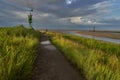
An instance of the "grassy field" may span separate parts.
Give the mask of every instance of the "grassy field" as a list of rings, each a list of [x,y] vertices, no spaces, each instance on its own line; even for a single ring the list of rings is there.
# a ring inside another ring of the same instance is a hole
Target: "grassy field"
[[[31,29],[27,29],[22,26],[16,26],[18,27],[6,28],[0,28],[0,80],[26,80],[32,69],[32,66],[36,55],[38,43],[39,41],[39,32],[35,31]]]
[[[93,49],[100,50],[104,52],[110,54],[108,55],[112,54],[111,55],[113,54],[119,56],[120,56],[120,45],[119,44],[115,44],[110,42],[99,41],[94,39],[90,39],[81,37],[69,35],[63,34],[65,35],[62,35],[64,38],[69,39],[73,41],[78,42],[80,44],[84,45],[88,48]]]
[[[84,38],[75,36],[67,35],[59,33],[51,32],[46,33],[50,36],[52,43],[58,47],[64,54],[73,64],[77,66],[78,69],[82,70],[82,72],[85,76],[87,80],[120,80],[120,45],[115,44],[111,43],[104,42],[91,39]]]

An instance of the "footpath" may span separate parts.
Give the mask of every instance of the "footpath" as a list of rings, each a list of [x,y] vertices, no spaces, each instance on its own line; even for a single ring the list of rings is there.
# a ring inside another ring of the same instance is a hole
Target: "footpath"
[[[38,50],[37,58],[36,58],[33,71],[29,79],[30,80],[86,80],[81,76],[80,71],[79,71],[72,66],[66,59],[58,49],[53,45],[51,43],[49,40],[49,38],[43,34],[41,34],[41,38],[39,39],[41,39]]]

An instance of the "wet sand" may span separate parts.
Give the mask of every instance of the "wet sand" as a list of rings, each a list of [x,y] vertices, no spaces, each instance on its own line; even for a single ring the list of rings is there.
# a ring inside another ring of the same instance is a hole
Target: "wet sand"
[[[120,41],[120,32],[111,32],[99,31],[94,32],[92,31],[74,31],[80,34],[90,35],[100,37],[110,38],[115,39],[119,39]]]

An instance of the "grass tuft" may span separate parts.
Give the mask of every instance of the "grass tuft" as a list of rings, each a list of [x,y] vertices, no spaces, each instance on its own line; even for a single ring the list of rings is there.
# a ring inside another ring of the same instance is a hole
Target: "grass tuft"
[[[119,50],[117,51],[115,51],[118,49],[120,45],[104,42],[99,41],[85,38],[75,36],[67,35],[59,33],[51,32],[46,33],[50,36],[52,43],[58,47],[64,54],[73,64],[77,66],[78,69],[82,70],[87,80],[120,80],[120,58],[119,54],[120,54]],[[103,50],[103,48],[107,49],[108,50]],[[112,49],[117,49],[115,50]]]
[[[39,32],[35,31],[31,29],[27,29],[22,26],[16,26],[18,27],[6,28],[0,28],[0,80],[26,80],[32,69],[33,64],[35,57],[39,40]]]

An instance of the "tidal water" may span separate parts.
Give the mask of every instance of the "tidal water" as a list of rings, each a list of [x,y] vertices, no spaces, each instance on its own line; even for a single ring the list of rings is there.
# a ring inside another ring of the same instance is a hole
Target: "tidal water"
[[[120,40],[116,39],[107,38],[103,37],[99,37],[88,35],[80,34],[74,31],[61,31],[64,33],[74,35],[83,37],[88,38],[90,38],[103,41],[115,43],[120,44]]]

